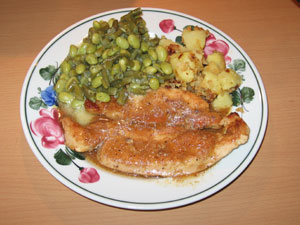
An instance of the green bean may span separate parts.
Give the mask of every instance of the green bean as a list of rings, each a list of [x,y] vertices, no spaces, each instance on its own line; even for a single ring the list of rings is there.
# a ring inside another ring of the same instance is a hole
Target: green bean
[[[74,85],[79,83],[76,77],[71,77],[66,83],[65,87],[67,91],[70,91]]]
[[[71,70],[71,66],[67,61],[63,61],[60,67],[62,72],[62,73],[69,74],[70,70]]]
[[[102,71],[101,75],[102,79],[102,83],[104,88],[108,88],[110,86],[107,70],[105,69],[103,70]]]
[[[128,94],[124,88],[122,88],[119,93],[118,95],[117,102],[118,104],[123,105],[125,104],[128,97]]]
[[[121,68],[120,64],[114,64],[112,67],[111,71],[111,75],[113,75],[113,76],[119,73],[120,73],[121,69]]]
[[[129,48],[129,44],[127,40],[126,39],[122,37],[118,37],[116,40],[116,44],[122,49],[128,49]]]
[[[73,85],[72,89],[72,93],[74,94],[76,99],[79,100],[83,101],[84,99],[84,94],[82,90],[79,86],[80,85],[76,84],[74,85]]]
[[[71,69],[69,73],[69,75],[70,77],[78,75],[77,74],[75,69]]]
[[[59,101],[63,103],[71,103],[72,101],[72,99],[73,101],[75,97],[71,94],[67,92],[60,92],[58,96]]]
[[[60,79],[68,80],[69,78],[69,76],[67,74],[63,73],[62,73],[59,78]]]
[[[121,57],[123,58],[119,59],[119,64],[121,68],[122,71],[125,72],[127,68],[128,60],[126,57]]]
[[[159,88],[159,82],[157,78],[151,78],[149,82],[149,84],[152,90],[153,89],[155,90]]]
[[[103,80],[102,76],[98,76],[96,77],[92,80],[91,84],[93,88],[97,88],[102,85],[102,78]]]
[[[84,64],[81,64],[77,65],[75,69],[77,74],[81,74],[85,71],[86,67]]]
[[[128,41],[129,45],[136,49],[140,47],[140,42],[139,38],[135,35],[134,34],[130,34],[128,37]]]
[[[115,87],[109,87],[108,90],[108,94],[111,95],[115,96],[117,93],[118,89]]]
[[[164,62],[166,59],[168,54],[166,49],[163,47],[159,45],[159,46],[156,47],[156,51],[157,57],[159,61]]]
[[[74,45],[70,45],[69,51],[69,55],[72,59],[73,58],[77,55],[78,49],[78,47]]]
[[[99,92],[97,93],[96,94],[96,100],[103,102],[109,102],[110,101],[110,97],[107,93],[103,92]]]
[[[106,49],[102,54],[102,58],[105,59],[109,58],[108,57],[108,54],[110,50],[111,49]]]
[[[89,89],[87,86],[83,85],[82,88],[82,89],[84,93],[85,97],[94,102],[95,102],[95,98],[96,92],[93,92],[95,91]]]

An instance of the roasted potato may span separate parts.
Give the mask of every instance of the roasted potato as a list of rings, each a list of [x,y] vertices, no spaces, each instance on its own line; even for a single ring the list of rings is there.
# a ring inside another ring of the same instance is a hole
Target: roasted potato
[[[212,63],[214,63],[218,66],[220,71],[223,71],[226,67],[225,58],[224,60],[224,55],[222,53],[218,52],[215,52],[207,56],[206,60],[208,64],[208,65]]]
[[[224,93],[219,94],[212,103],[212,106],[214,110],[219,111],[229,111],[231,109],[232,105],[233,104],[231,95],[227,92],[222,92]]]
[[[231,91],[233,91],[242,84],[242,80],[241,76],[237,74],[234,70],[230,69],[227,69],[223,71],[218,75],[218,78],[220,82],[223,91],[233,92]]]
[[[195,80],[195,76],[197,76],[202,69],[203,67],[202,61],[203,57],[203,55],[202,51],[198,50],[192,50],[194,51],[189,51],[178,53],[176,53],[170,56],[170,62],[171,64],[177,80],[180,81],[188,83],[194,80]]]
[[[196,49],[203,49],[205,45],[206,39],[207,35],[208,37],[208,32],[203,29],[196,26],[188,26],[183,30],[182,35],[182,40],[185,45],[187,49],[191,50]]]

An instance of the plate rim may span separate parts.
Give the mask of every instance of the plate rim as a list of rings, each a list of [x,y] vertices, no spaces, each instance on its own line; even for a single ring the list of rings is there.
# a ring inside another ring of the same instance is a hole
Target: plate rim
[[[202,191],[186,197],[169,201],[145,203],[146,202],[133,202],[116,199],[111,198],[94,193],[74,183],[54,168],[40,151],[34,140],[30,131],[29,122],[27,118],[26,106],[27,92],[30,80],[40,60],[50,47],[66,34],[80,25],[87,23],[100,17],[128,12],[137,7],[131,7],[129,8],[122,8],[99,13],[83,19],[73,24],[62,31],[49,41],[42,49],[35,58],[28,70],[22,86],[22,90],[20,100],[20,112],[22,127],[27,141],[32,151],[39,161],[46,169],[46,170],[60,182],[73,191],[85,197],[100,203],[120,208],[139,210],[156,210],[180,207],[186,205],[203,200],[222,190],[239,177],[251,163],[259,150],[266,132],[268,119],[268,104],[266,92],[261,76],[249,55],[234,40],[221,30],[214,26],[200,19],[181,12],[159,8],[141,7],[143,11],[153,12],[166,13],[185,18],[208,27],[231,43],[247,62],[255,77],[259,90],[259,97],[262,107],[262,117],[258,133],[252,146],[251,149],[245,157],[231,173],[220,181],[212,186]],[[204,192],[208,193],[202,198],[196,198]],[[89,196],[85,195],[88,191]],[[101,197],[101,201],[97,199]]]

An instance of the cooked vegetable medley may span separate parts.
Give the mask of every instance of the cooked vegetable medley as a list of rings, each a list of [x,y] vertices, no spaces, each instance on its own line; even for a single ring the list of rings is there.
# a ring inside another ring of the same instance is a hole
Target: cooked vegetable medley
[[[89,30],[88,35],[79,46],[73,45],[70,46],[69,53],[65,60],[60,65],[61,73],[59,79],[55,85],[55,89],[58,94],[58,100],[63,103],[70,103],[74,108],[82,106],[86,98],[92,101],[110,102],[111,97],[116,98],[118,103],[122,105],[125,104],[127,98],[130,93],[141,95],[145,94],[148,89],[158,89],[160,85],[174,77],[171,64],[166,62],[167,56],[167,50],[159,45],[160,38],[150,38],[145,22],[142,18],[142,12],[139,7],[121,18],[120,21],[113,19],[107,21],[94,21],[93,26]]]
[[[233,103],[231,93],[241,85],[242,79],[234,70],[226,68],[224,56],[220,52],[215,52],[204,58],[203,49],[209,32],[197,26],[187,26],[183,29],[182,36],[183,46],[164,37],[160,38],[156,37],[151,38],[146,27],[146,22],[142,19],[142,9],[138,8],[125,15],[119,20],[113,19],[107,21],[94,21],[93,26],[89,29],[88,36],[78,45],[71,45],[67,56],[60,66],[60,74],[55,86],[59,102],[69,105],[74,109],[81,108],[86,98],[92,101],[108,102],[113,98],[121,105],[125,104],[127,99],[131,94],[144,95],[149,90],[156,90],[161,86],[180,88],[190,91],[207,100],[215,111],[230,111]]]

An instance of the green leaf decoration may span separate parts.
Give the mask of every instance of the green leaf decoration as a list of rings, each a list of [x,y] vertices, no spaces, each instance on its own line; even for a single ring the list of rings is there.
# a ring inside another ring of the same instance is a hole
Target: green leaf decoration
[[[58,151],[54,154],[54,158],[55,158],[57,163],[61,165],[70,165],[72,161],[72,160],[69,155],[67,155],[64,151],[63,153],[62,149],[58,149],[60,150]]]
[[[76,158],[80,160],[85,160],[85,156],[75,151],[74,151],[71,149],[67,147],[66,146],[66,150],[68,154],[68,155],[74,159]]]
[[[34,97],[30,98],[29,104],[30,108],[35,109],[33,110],[38,110],[42,107],[43,108],[47,108],[48,106],[43,102],[41,98],[37,97]]]
[[[235,91],[231,93],[232,97],[233,104],[234,106],[238,106],[241,105],[242,101],[240,94],[238,90]]]
[[[175,42],[179,44],[184,46],[184,43],[182,41],[182,37],[180,36],[178,36],[175,38]]]
[[[253,100],[255,93],[253,89],[249,87],[243,87],[241,90],[241,95],[243,102],[248,103],[249,103]]]
[[[236,59],[234,60],[233,61],[233,69],[236,71],[242,72],[246,70],[246,64],[244,60],[240,59]]]
[[[51,65],[47,66],[49,67],[41,68],[39,71],[40,74],[43,79],[47,81],[50,81],[57,71],[58,70],[55,66]]]

